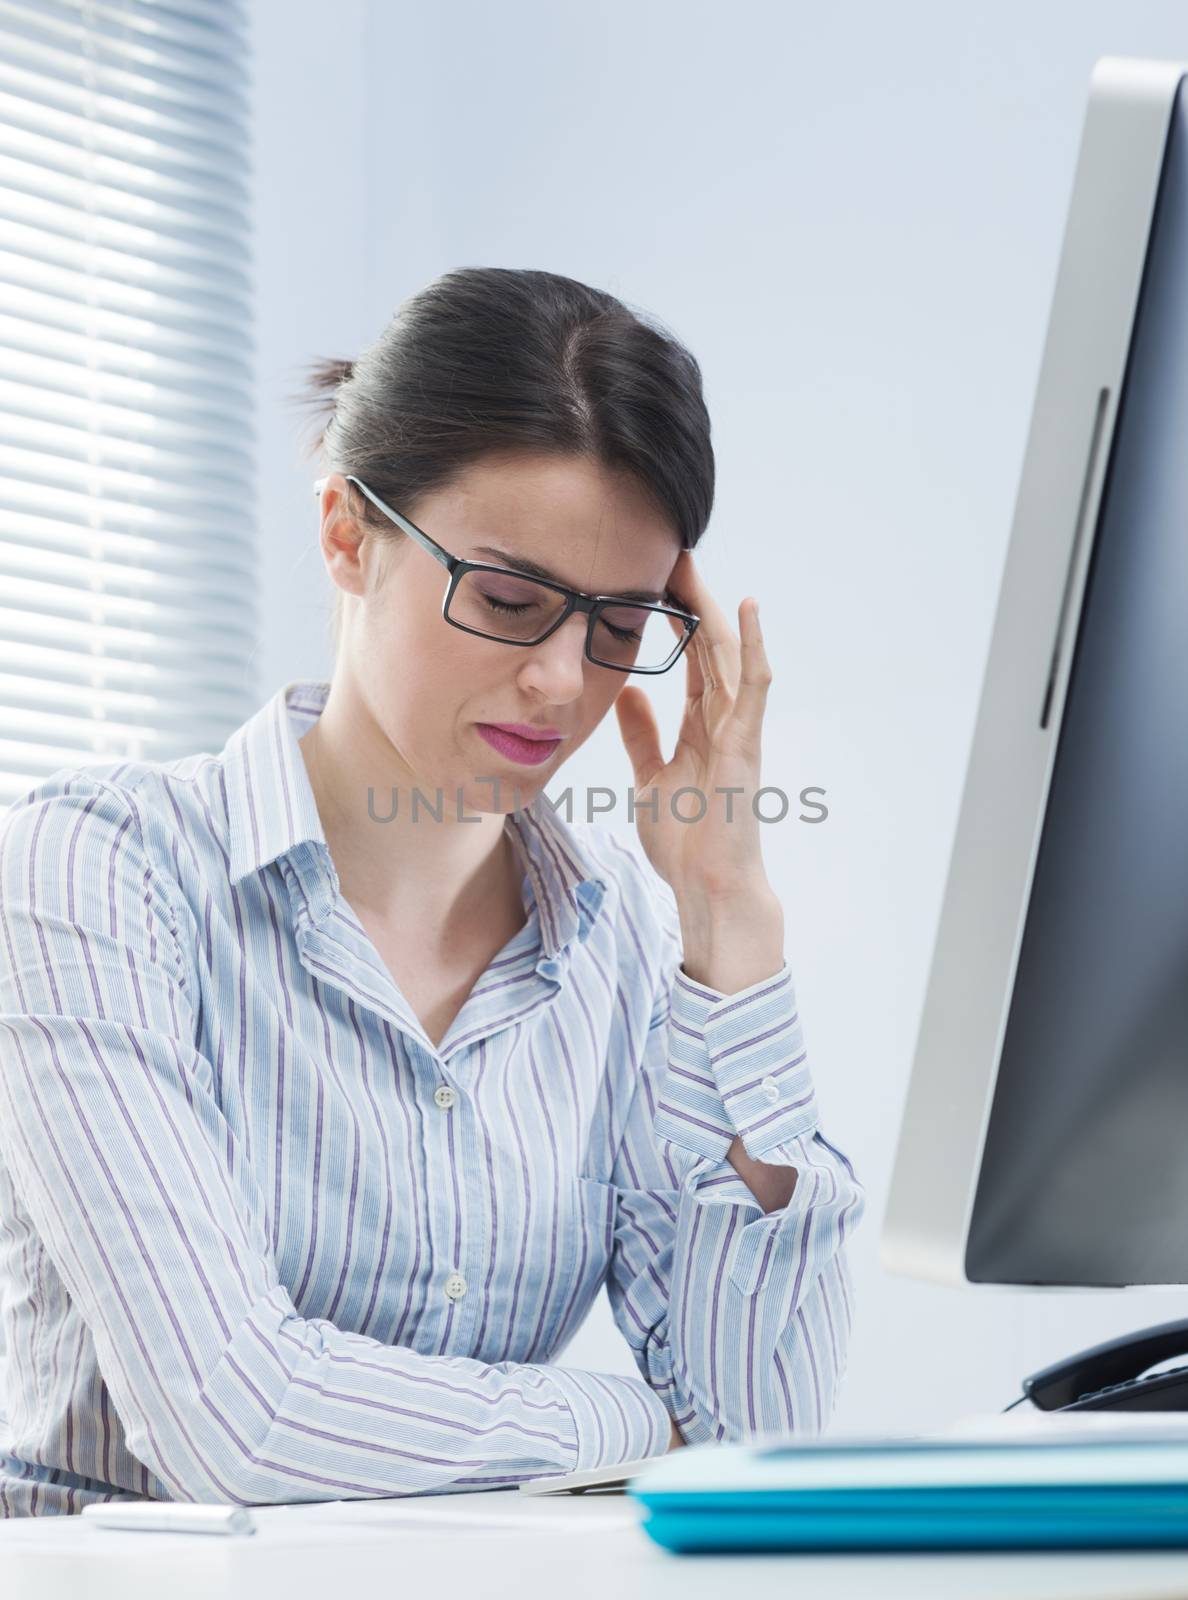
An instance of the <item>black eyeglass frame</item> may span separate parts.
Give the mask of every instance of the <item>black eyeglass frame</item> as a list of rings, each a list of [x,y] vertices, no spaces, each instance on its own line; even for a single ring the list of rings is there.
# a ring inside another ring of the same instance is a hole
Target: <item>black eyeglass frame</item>
[[[344,475],[346,481],[355,485],[372,504],[445,567],[450,579],[442,605],[442,618],[460,631],[514,646],[531,647],[544,643],[575,610],[588,615],[584,656],[594,665],[618,672],[655,675],[666,672],[675,665],[695,633],[701,619],[683,610],[645,601],[631,601],[613,596],[588,595],[553,581],[489,563],[475,562],[453,556],[407,518],[389,506],[355,475]],[[470,627],[449,616],[449,604],[461,580],[468,571],[485,571],[539,584],[565,596],[566,604],[561,614],[538,638],[531,640],[511,640]],[[621,666],[601,660],[592,653],[592,636],[595,623],[604,608],[625,605],[676,618],[684,627],[684,635],[675,642],[674,652],[661,667]],[[319,497],[328,479],[322,476],[313,485],[315,495]]]

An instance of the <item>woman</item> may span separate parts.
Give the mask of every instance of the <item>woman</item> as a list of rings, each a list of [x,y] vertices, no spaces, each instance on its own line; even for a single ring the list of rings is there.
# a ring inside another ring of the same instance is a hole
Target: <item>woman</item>
[[[320,369],[315,387],[335,389],[320,497],[322,554],[339,599],[333,681],[287,684],[214,754],[59,771],[10,809],[0,835],[0,1273],[7,1363],[2,1503],[7,1515],[65,1511],[118,1495],[256,1503],[487,1488],[546,1473],[643,1458],[681,1443],[817,1430],[830,1414],[851,1320],[843,1242],[863,1203],[848,1162],[821,1137],[783,940],[782,909],[764,874],[754,811],[768,668],[755,604],[743,602],[736,636],[691,560],[712,508],[713,460],[697,362],[677,342],[606,294],[546,272],[466,268],[412,296],[361,359]],[[634,773],[639,850],[552,807],[542,790],[613,706]],[[553,1365],[604,1281],[639,1378]],[[676,753],[666,762],[643,682],[683,656],[688,699]]]

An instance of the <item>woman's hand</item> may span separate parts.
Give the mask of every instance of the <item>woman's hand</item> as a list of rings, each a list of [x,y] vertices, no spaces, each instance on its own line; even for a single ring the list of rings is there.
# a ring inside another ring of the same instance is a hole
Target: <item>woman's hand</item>
[[[614,701],[621,734],[634,771],[636,827],[650,863],[672,888],[681,912],[687,973],[721,989],[720,976],[739,988],[754,980],[746,974],[758,967],[757,979],[776,971],[782,963],[782,910],[765,876],[754,798],[760,784],[762,722],[772,676],[759,626],[757,601],[748,595],[740,605],[738,636],[698,572],[690,552],[681,552],[668,586],[676,602],[702,619],[686,652],[686,704],[673,756],[666,762],[651,701],[642,687],[626,684]]]
[[[685,653],[685,710],[672,759],[665,761],[656,718],[646,692],[631,682],[622,689],[614,706],[636,783],[636,826],[648,859],[684,905],[709,907],[730,905],[769,892],[753,803],[758,787],[764,713],[772,675],[759,622],[759,603],[749,594],[738,609],[738,635],[705,584],[688,550],[682,550],[669,582],[672,598],[702,619]],[[674,617],[671,628],[679,636],[681,627]]]
[[[758,822],[751,805],[760,780],[762,722],[772,673],[764,649],[756,601],[748,596],[739,607],[740,632],[737,636],[698,572],[690,552],[682,550],[668,587],[678,603],[702,619],[686,652],[686,704],[674,754],[666,763],[650,698],[639,685],[626,684],[614,702],[621,732],[634,772],[637,829],[650,862],[679,897],[683,890],[698,890],[712,898],[735,890],[740,879],[756,883],[763,875]],[[646,806],[656,792],[655,816]],[[674,631],[679,637],[681,625],[671,618]]]
[[[670,1442],[667,1453],[676,1448],[684,1446],[687,1442],[683,1440],[674,1420],[670,1419]]]

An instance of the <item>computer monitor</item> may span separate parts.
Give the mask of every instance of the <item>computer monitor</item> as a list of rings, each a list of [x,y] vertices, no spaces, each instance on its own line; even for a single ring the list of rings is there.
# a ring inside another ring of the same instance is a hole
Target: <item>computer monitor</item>
[[[1106,58],[1094,69],[1014,517],[932,959],[882,1237],[883,1262],[894,1270],[943,1282],[1107,1287],[1188,1282],[1188,95],[1185,64]]]

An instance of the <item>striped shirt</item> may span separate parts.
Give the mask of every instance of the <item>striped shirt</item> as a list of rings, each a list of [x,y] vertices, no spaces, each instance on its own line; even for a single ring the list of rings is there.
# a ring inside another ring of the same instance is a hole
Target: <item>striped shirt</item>
[[[13,805],[0,822],[0,1352],[4,1359],[0,1513],[74,1512],[90,1500],[130,1496],[260,1503],[488,1489],[543,1474],[646,1457],[668,1449],[671,1416],[690,1443],[819,1430],[829,1416],[846,1357],[852,1303],[844,1243],[864,1204],[848,1160],[822,1137],[789,968],[727,996],[684,974],[675,897],[641,850],[593,825],[567,821],[544,795],[508,817],[527,920],[486,968],[439,1044],[433,1045],[340,889],[297,740],[321,714],[327,682],[286,684],[213,754],[59,770]],[[591,1372],[555,1364],[603,1284],[640,1376]],[[790,1204],[767,1213],[724,1155],[737,1133],[752,1157],[799,1171]]]

